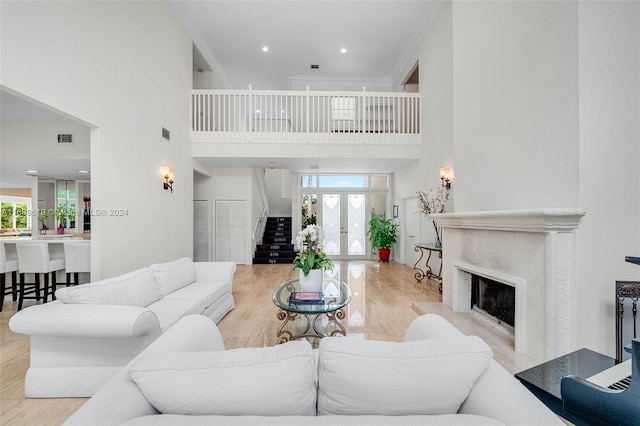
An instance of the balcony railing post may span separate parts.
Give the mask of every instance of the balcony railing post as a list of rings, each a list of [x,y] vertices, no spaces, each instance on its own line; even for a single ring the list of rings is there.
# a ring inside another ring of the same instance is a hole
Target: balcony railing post
[[[305,93],[306,101],[306,132],[310,134],[310,102],[309,87],[307,84],[306,89],[306,95]]]

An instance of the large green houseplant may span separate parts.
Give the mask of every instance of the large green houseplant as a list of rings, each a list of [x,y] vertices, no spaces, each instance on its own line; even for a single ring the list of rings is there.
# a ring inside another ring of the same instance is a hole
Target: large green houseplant
[[[368,224],[369,228],[367,234],[373,248],[378,250],[380,261],[388,262],[390,255],[390,249],[397,242],[398,230],[399,224],[392,222],[392,219],[385,219],[384,214],[376,214],[373,209],[371,212],[371,218]]]

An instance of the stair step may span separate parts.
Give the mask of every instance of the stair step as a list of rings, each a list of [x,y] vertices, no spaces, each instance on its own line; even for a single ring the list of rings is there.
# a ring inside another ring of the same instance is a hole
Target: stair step
[[[293,263],[293,257],[291,258],[277,257],[273,258],[267,257],[255,257],[257,258],[253,259],[253,263],[257,265],[271,264],[282,263]]]
[[[264,236],[262,240],[263,240],[263,244],[288,244],[291,242],[291,238],[283,237]]]
[[[285,251],[295,251],[295,247],[294,244],[259,244],[256,248],[260,251],[276,251],[280,250]]]
[[[291,227],[290,225],[274,224],[268,224],[265,226],[265,230],[272,230],[287,231],[291,232]]]
[[[283,217],[279,218],[269,217],[268,216],[266,224],[284,224],[291,225],[292,222],[290,217]]]
[[[254,255],[254,258],[281,258],[281,257],[294,259],[297,253],[298,252],[290,251],[256,251]]]
[[[264,235],[267,237],[285,237],[291,239],[291,233],[289,232],[290,233],[279,231],[275,231],[269,232],[265,231]]]

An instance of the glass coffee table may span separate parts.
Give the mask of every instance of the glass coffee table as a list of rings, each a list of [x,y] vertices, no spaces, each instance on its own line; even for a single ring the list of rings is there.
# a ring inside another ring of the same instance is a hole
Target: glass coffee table
[[[339,334],[346,335],[346,330],[340,321],[346,316],[343,308],[350,302],[351,294],[349,287],[341,281],[324,277],[322,299],[320,303],[314,304],[290,304],[289,299],[292,292],[302,292],[298,278],[282,282],[274,291],[272,297],[273,302],[279,309],[276,317],[283,322],[277,330],[277,344],[302,338],[320,338],[332,336]],[[306,322],[301,331],[297,332],[292,331],[287,328],[299,315],[303,315]],[[326,318],[328,322],[322,331],[319,323],[319,318]]]

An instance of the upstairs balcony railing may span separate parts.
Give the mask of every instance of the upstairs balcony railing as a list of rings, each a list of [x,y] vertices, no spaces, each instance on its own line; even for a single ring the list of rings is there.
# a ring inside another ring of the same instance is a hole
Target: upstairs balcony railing
[[[365,92],[291,91],[250,90],[193,90],[191,97],[191,136],[193,142],[232,142],[237,141],[264,142],[321,142],[388,143],[420,143],[419,97],[419,93],[393,92]]]

